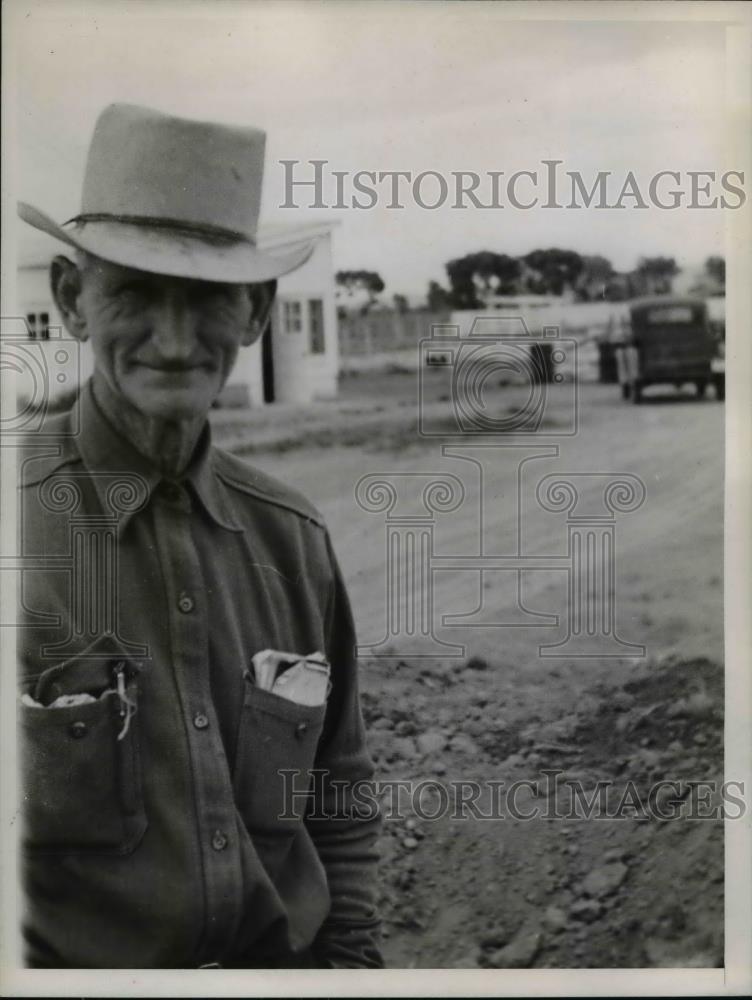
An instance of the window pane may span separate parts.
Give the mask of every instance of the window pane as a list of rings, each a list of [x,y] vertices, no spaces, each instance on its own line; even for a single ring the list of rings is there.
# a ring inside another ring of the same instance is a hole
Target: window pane
[[[308,301],[309,310],[310,348],[311,354],[323,354],[325,350],[324,323],[323,310],[323,301],[319,299],[312,299]]]
[[[689,307],[675,306],[677,307],[665,307],[651,310],[647,315],[647,323],[657,325],[676,323],[690,323],[693,319],[693,310]]]
[[[300,301],[287,301],[283,302],[284,328],[286,333],[296,333],[301,331],[302,327],[302,309]]]

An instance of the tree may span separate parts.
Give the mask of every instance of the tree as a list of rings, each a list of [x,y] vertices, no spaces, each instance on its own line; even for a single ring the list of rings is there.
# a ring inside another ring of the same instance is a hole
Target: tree
[[[625,301],[632,297],[632,282],[630,274],[617,272],[609,279],[604,289],[603,297],[605,301],[614,302],[620,302]]]
[[[451,293],[435,281],[430,281],[427,294],[427,306],[430,311],[435,312],[446,312],[452,308]]]
[[[517,294],[519,290],[519,280],[521,269],[519,261],[505,254],[499,254],[489,251],[481,251],[447,262],[446,269],[451,287],[451,305],[457,309],[480,309],[485,307],[484,298],[491,294]]]
[[[612,264],[607,258],[599,255],[583,256],[583,268],[575,282],[575,291],[579,300],[584,301],[606,300],[608,290],[615,274]]]
[[[525,283],[529,292],[536,294],[562,295],[566,289],[573,289],[584,266],[583,258],[575,252],[555,248],[534,250],[522,259],[526,268]]]
[[[703,270],[697,273],[694,281],[688,290],[690,294],[705,298],[725,296],[725,259],[720,256],[710,256],[705,261]]]
[[[635,274],[638,280],[634,283],[635,287],[642,286],[638,294],[670,294],[673,286],[673,278],[680,272],[674,258],[660,257],[650,258],[640,258]]]
[[[403,314],[409,311],[409,302],[406,296],[398,293],[395,293],[392,298],[395,311],[400,314]]]
[[[725,258],[718,256],[709,256],[705,262],[705,270],[708,276],[723,289],[725,289]]]
[[[344,293],[346,297],[353,300],[358,292],[362,293],[366,296],[360,310],[366,312],[377,302],[377,296],[384,290],[385,285],[380,275],[376,272],[364,270],[349,270],[347,271],[338,271],[335,275],[335,283]]]

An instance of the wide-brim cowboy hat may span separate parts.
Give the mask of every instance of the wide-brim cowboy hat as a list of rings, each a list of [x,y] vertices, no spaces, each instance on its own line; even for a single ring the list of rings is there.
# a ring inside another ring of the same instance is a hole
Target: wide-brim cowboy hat
[[[99,116],[89,150],[79,215],[61,225],[34,206],[21,202],[18,207],[19,216],[26,222],[73,247],[109,261],[158,274],[231,283],[257,283],[281,277],[305,263],[313,251],[313,244],[302,246],[284,255],[268,254],[255,245],[263,175],[265,133],[260,129],[189,120],[133,105],[112,104]]]

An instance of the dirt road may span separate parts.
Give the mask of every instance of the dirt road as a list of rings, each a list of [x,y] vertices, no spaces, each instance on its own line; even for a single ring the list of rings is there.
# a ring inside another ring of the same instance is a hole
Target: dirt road
[[[534,496],[536,482],[552,473],[589,472],[633,474],[645,484],[646,498],[639,510],[616,517],[616,624],[625,640],[644,645],[653,657],[673,652],[722,658],[723,405],[669,392],[637,407],[620,401],[617,387],[592,384],[580,388],[579,431],[573,438],[543,433],[530,439],[530,450],[499,447],[480,451],[477,437],[451,447],[472,459],[482,456],[486,498],[483,545],[487,554],[516,552],[518,506],[514,495],[521,456],[557,447],[557,457],[530,460],[523,471],[520,551],[556,555],[566,551],[566,517],[543,511]],[[471,461],[442,457],[443,438],[420,439],[416,432],[415,375],[347,379],[339,413],[327,412],[326,447],[317,444],[322,438],[315,420],[300,430],[307,447],[247,454],[248,460],[305,492],[326,516],[351,594],[362,644],[380,641],[385,631],[386,515],[366,513],[355,501],[355,484],[365,475],[421,472],[456,475],[466,488],[466,500],[458,510],[436,517],[435,545],[444,554],[472,554],[479,551],[478,474]],[[540,643],[556,642],[556,629],[452,629],[441,636],[466,645],[468,654],[490,655],[517,664],[528,662]],[[436,615],[464,612],[477,604],[477,574],[442,572],[436,576]],[[523,573],[524,603],[542,614],[561,612],[565,583],[559,570],[552,576],[543,572]],[[508,574],[495,573],[485,578],[488,604],[498,588],[497,610],[507,597]],[[569,408],[568,392],[553,393],[549,413],[554,422]],[[520,394],[512,388],[499,393],[500,406],[512,408]],[[595,481],[583,491],[595,492],[603,486]],[[448,410],[450,404],[440,401],[431,405]]]
[[[645,792],[659,780],[704,781],[720,779],[722,764],[722,671],[723,405],[672,394],[635,407],[619,400],[617,386],[581,386],[576,436],[557,436],[571,416],[571,386],[553,387],[542,430],[517,449],[476,437],[453,442],[451,456],[441,451],[447,439],[417,436],[415,376],[398,374],[347,379],[337,406],[322,404],[314,414],[254,415],[251,423],[220,414],[215,418],[219,434],[255,464],[304,491],[326,515],[352,598],[361,644],[378,643],[386,634],[386,514],[364,511],[354,499],[355,483],[368,474],[399,484],[408,514],[427,480],[412,474],[452,475],[462,483],[465,497],[453,512],[435,514],[434,553],[463,558],[515,554],[553,559],[567,555],[567,511],[546,511],[535,497],[541,480],[554,474],[576,483],[578,512],[603,513],[604,474],[629,474],[645,487],[644,503],[614,520],[614,597],[616,630],[622,641],[645,647],[645,656],[541,658],[538,648],[564,639],[571,597],[564,568],[537,569],[514,573],[445,569],[434,574],[432,623],[437,638],[463,647],[455,658],[419,658],[397,635],[391,638],[392,659],[363,655],[364,704],[380,779],[431,780],[456,790],[457,782],[538,781],[519,796],[520,811],[527,814],[551,799],[540,787],[542,771],[554,769],[587,789],[606,779],[618,799],[630,781]],[[427,821],[410,798],[400,818],[386,818],[382,872],[387,958],[396,967],[556,967],[716,965],[722,961],[723,858],[721,822],[668,821],[628,812],[617,819],[550,818],[478,818],[489,803],[487,783],[473,813]],[[436,381],[425,402],[435,427],[453,430],[445,386]],[[500,415],[520,405],[520,389],[506,387],[492,401]],[[444,615],[466,616],[480,607],[473,626],[447,625]]]

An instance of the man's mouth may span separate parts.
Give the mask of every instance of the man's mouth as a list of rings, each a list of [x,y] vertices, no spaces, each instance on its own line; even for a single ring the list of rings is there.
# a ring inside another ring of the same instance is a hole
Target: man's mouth
[[[204,371],[208,370],[208,365],[200,363],[194,363],[190,364],[165,362],[156,363],[150,362],[140,362],[140,366],[159,373],[170,374],[186,374],[199,371]]]

